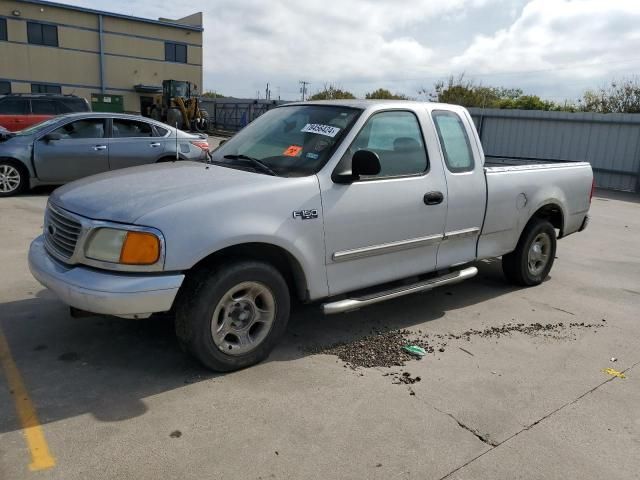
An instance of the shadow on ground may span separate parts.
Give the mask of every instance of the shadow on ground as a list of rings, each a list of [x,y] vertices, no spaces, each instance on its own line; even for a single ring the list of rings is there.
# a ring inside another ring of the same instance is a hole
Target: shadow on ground
[[[105,422],[118,421],[143,415],[147,408],[142,398],[179,388],[191,383],[206,381],[221,376],[205,369],[181,351],[174,336],[172,319],[167,317],[138,320],[129,320],[107,317],[70,318],[66,307],[49,292],[42,289],[35,298],[0,304],[0,321],[19,369],[36,404],[42,424],[57,421],[88,413]],[[464,283],[402,298],[346,314],[323,316],[316,304],[295,307],[286,336],[266,362],[290,362],[306,356],[309,347],[355,340],[370,333],[372,329],[389,330],[412,327],[442,317],[445,313],[514,291],[503,279],[499,260],[479,262],[479,276]],[[12,407],[0,412],[0,433],[19,429]]]

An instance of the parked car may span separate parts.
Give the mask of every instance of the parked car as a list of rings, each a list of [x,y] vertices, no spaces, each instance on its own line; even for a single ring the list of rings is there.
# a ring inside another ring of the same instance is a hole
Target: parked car
[[[90,106],[86,99],[73,95],[51,94],[10,94],[0,96],[0,125],[11,131],[17,131],[21,130],[58,115],[77,112],[90,112]]]
[[[50,184],[57,185],[94,174],[127,167],[160,162],[176,159],[176,148],[180,160],[207,160],[209,147],[206,135],[195,135],[184,132],[162,123],[141,116],[96,112],[64,115],[50,119],[23,130],[0,137],[0,197],[14,195],[36,185]]]
[[[474,261],[501,256],[505,277],[516,285],[536,286],[546,278],[554,262],[557,240],[587,227],[594,178],[589,163],[558,163],[490,166],[486,161],[470,114],[462,107],[432,103],[385,101],[336,101],[288,104],[268,111],[212,153],[212,164],[181,162],[122,170],[84,179],[60,188],[51,195],[45,216],[44,233],[30,244],[29,263],[33,276],[68,304],[83,311],[137,318],[174,309],[177,335],[188,350],[213,370],[228,371],[248,366],[265,359],[287,327],[291,296],[305,302],[320,302],[326,314],[338,313],[465,280],[477,274]]]

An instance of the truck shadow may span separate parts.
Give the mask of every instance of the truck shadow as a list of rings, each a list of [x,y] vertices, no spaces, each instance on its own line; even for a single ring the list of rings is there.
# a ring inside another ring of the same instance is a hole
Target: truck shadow
[[[144,398],[181,388],[189,384],[213,380],[225,375],[212,373],[181,351],[174,336],[172,318],[165,317],[142,320],[128,320],[106,317],[70,318],[67,307],[47,291],[42,289],[34,298],[0,304],[0,325],[9,343],[13,357],[22,375],[43,424],[58,421],[88,413],[106,423],[142,416],[148,410]],[[370,333],[373,328],[384,331],[419,326],[424,330],[425,324],[455,310],[512,292],[516,289],[505,282],[500,269],[500,260],[478,263],[479,275],[464,283],[398,299],[348,314],[324,316],[317,305],[300,306],[294,309],[287,335],[266,362],[289,362],[307,356],[310,347],[354,341]],[[0,413],[0,433],[20,429],[10,400]],[[11,392],[1,375],[0,398],[10,399]]]

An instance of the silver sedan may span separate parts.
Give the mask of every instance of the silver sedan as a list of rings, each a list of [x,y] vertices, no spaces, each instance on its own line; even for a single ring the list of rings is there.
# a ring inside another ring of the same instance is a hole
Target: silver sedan
[[[111,170],[166,161],[179,160],[206,161],[210,152],[206,135],[187,133],[157,121],[140,116],[108,113],[88,113],[71,114],[55,117],[18,132],[0,131],[0,197],[14,195],[37,185],[60,185],[76,179]]]

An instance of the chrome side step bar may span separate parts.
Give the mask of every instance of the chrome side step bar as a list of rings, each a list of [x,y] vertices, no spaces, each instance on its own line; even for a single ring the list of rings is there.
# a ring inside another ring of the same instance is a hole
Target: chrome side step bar
[[[407,285],[359,297],[345,299],[322,304],[323,314],[335,314],[358,309],[370,305],[414,293],[427,291],[441,286],[454,284],[473,277],[478,273],[477,267],[469,267],[462,270],[453,272],[434,278],[409,285]]]

